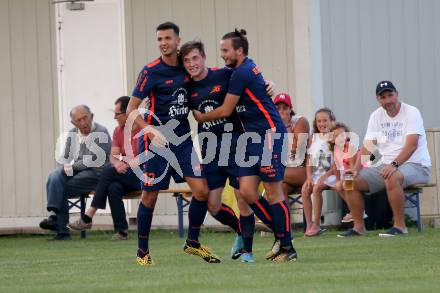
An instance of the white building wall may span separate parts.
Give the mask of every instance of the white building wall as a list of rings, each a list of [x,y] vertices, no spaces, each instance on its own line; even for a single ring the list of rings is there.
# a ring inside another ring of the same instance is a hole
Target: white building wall
[[[440,120],[437,113],[440,108],[440,32],[440,1],[431,0],[322,0],[320,3],[323,71],[324,105],[333,109],[338,119],[352,126],[353,130],[363,136],[370,113],[379,106],[375,98],[375,86],[381,80],[392,80],[399,91],[401,100],[419,108],[423,116],[426,128],[440,127]]]
[[[363,139],[370,113],[379,106],[375,96],[375,87],[380,80],[392,80],[398,90],[401,100],[418,108],[422,114],[425,128],[440,128],[440,119],[438,113],[440,106],[440,16],[440,1],[428,0],[321,0],[315,8],[319,9],[321,30],[312,37],[312,43],[317,43],[315,38],[321,39],[322,68],[313,67],[311,71],[318,72],[322,69],[323,91],[323,101],[314,105],[315,111],[322,106],[330,107],[335,113],[338,120],[347,124]],[[428,218],[439,215],[439,187],[426,188],[422,201],[422,215]],[[433,163],[432,183],[438,183],[439,166],[438,139],[437,131],[428,131],[429,147]]]
[[[55,68],[54,30],[53,17],[50,1],[14,0],[1,0],[0,5],[0,86],[1,92],[0,127],[0,227],[24,226],[29,223],[28,219],[35,217],[41,217],[45,210],[45,188],[46,176],[55,165],[54,158],[54,151],[58,128],[58,122],[56,84],[54,76]]]

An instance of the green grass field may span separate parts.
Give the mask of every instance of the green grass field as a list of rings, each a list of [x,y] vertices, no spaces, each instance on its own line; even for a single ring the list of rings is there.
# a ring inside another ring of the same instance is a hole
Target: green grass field
[[[111,234],[100,232],[91,233],[86,240],[80,240],[77,234],[72,241],[53,242],[47,240],[48,235],[33,236],[25,235],[0,237],[0,292],[86,292],[90,291],[101,292],[229,292],[233,291],[246,292],[354,292],[440,292],[440,229],[425,229],[421,234],[412,229],[409,236],[396,238],[378,238],[376,232],[370,232],[368,236],[352,239],[336,238],[336,232],[330,232],[318,238],[304,238],[298,232],[294,244],[300,256],[296,263],[275,264],[265,260],[264,256],[272,243],[272,238],[255,235],[254,251],[256,263],[246,264],[231,260],[228,254],[234,237],[232,233],[204,232],[201,240],[223,259],[221,264],[208,264],[197,257],[184,254],[182,248],[183,241],[172,231],[154,231],[151,236],[150,247],[155,266],[146,268],[135,265],[136,234],[130,234],[131,240],[115,242],[109,240]]]

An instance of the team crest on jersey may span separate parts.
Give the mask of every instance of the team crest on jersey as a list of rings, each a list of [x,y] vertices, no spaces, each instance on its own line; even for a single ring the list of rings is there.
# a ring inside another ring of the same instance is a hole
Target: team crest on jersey
[[[177,99],[177,103],[181,106],[184,104],[185,100],[185,95],[183,93],[179,93]]]
[[[206,113],[210,112],[214,110],[214,107],[210,105],[208,105],[204,107],[204,112]]]
[[[203,112],[206,113],[213,111],[218,104],[219,104],[218,101],[211,99],[210,99],[203,101],[199,106],[199,110],[203,108]],[[207,121],[202,123],[202,126],[204,129],[209,131],[211,128],[211,127],[224,124],[227,120],[225,118],[221,118],[216,120],[211,121]]]
[[[173,102],[174,106],[173,104],[169,109],[169,116],[173,118],[174,117],[180,115],[184,115],[188,114],[189,110],[189,108],[187,105],[187,92],[185,88],[179,88],[173,93],[173,97],[177,99]]]

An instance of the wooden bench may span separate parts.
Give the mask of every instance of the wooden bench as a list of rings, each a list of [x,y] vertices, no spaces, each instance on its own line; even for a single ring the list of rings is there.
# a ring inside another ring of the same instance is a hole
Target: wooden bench
[[[178,212],[178,225],[179,237],[182,238],[184,237],[184,208],[190,204],[188,197],[191,197],[192,193],[190,189],[186,188],[178,188],[174,189],[160,190],[159,193],[162,194],[172,194],[176,199],[177,208]],[[69,210],[74,207],[80,208],[80,214],[81,218],[85,213],[87,199],[94,195],[94,191],[86,195],[81,196],[78,198],[68,200]],[[130,192],[124,195],[123,199],[135,199],[141,197],[142,192],[143,191],[140,190],[136,191]],[[86,238],[86,231],[80,231],[81,238]]]

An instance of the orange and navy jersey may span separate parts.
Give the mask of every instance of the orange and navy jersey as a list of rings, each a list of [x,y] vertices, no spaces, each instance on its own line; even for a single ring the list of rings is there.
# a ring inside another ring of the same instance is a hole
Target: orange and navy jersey
[[[235,95],[240,96],[236,109],[242,123],[246,132],[254,132],[263,134],[268,130],[272,130],[279,133],[285,133],[286,129],[276,108],[271,98],[266,93],[265,82],[263,76],[254,62],[247,57],[233,72],[230,79],[228,93]]]
[[[171,66],[163,62],[162,58],[159,58],[143,67],[140,73],[135,87],[133,91],[132,95],[143,100],[148,97],[150,101],[150,105],[149,112],[146,113],[145,118],[148,124],[153,125],[165,125],[170,119],[175,119],[180,123],[174,130],[177,136],[181,136],[191,131],[187,117],[189,113],[187,86],[189,81],[189,77],[180,63],[178,66]]]
[[[196,81],[192,80],[188,88],[190,105],[191,109],[195,109],[203,113],[209,112],[217,108],[223,104],[228,88],[229,80],[233,71],[228,68],[223,68],[219,69],[215,68],[208,68],[208,75],[202,80]],[[224,127],[226,123],[232,123],[234,132],[242,133],[243,129],[239,120],[236,111],[229,118],[222,118],[212,121],[203,122],[198,124],[198,132],[211,132],[220,137],[224,132]]]

